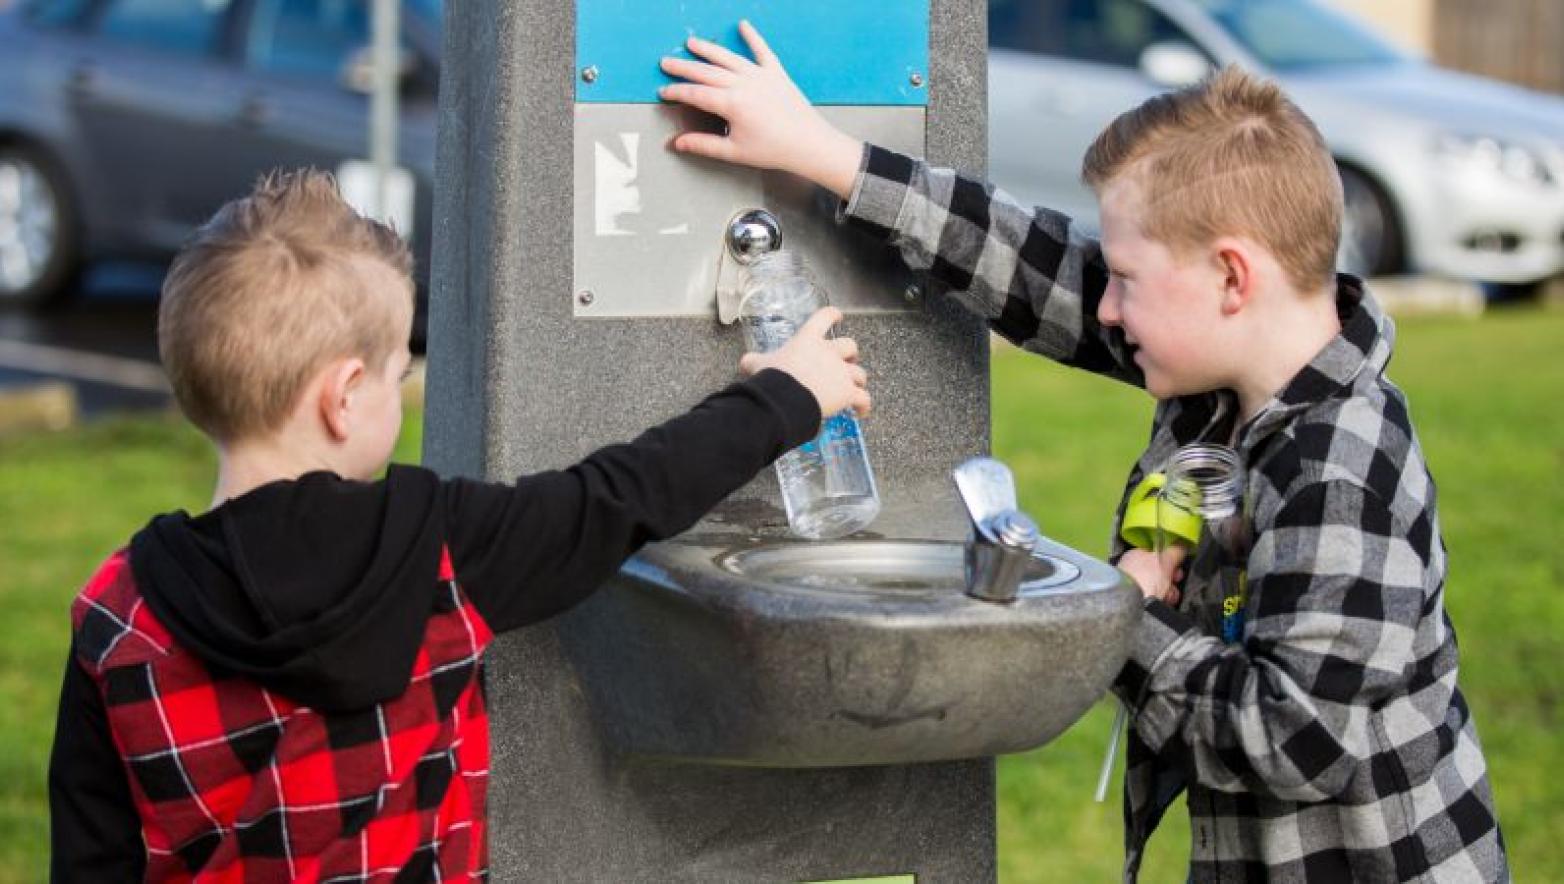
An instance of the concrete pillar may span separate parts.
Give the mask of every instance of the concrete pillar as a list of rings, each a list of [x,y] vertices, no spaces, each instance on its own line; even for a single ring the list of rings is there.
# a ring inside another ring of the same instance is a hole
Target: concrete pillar
[[[582,74],[577,65],[576,3],[546,0],[493,3],[450,0],[447,9],[437,171],[425,451],[427,462],[443,473],[502,479],[567,463],[676,414],[735,377],[741,335],[708,315],[593,316],[576,287],[584,247],[572,237],[583,171],[574,126]],[[495,881],[797,881],[913,874],[918,882],[980,882],[996,876],[993,759],[797,771],[666,763],[619,755],[603,742],[561,638],[603,612],[590,602],[559,620],[501,637],[490,657],[489,680],[494,748],[490,798],[492,867]],[[939,488],[941,533],[960,530],[948,479],[953,464],[988,449],[988,355],[983,325],[932,293],[908,303],[903,277],[836,276],[867,289],[832,293],[850,308],[846,331],[861,341],[878,406],[865,431],[888,509],[918,506]],[[929,5],[924,145],[929,158],[979,173],[984,166],[986,6],[978,0],[933,0]],[[857,235],[830,225],[830,206],[769,175],[745,185],[785,210],[786,234],[813,246],[804,256],[818,267],[832,264],[833,238]],[[719,516],[729,522],[774,518],[780,496],[769,471],[733,497]],[[793,6],[753,1],[721,4],[762,24]],[[698,231],[715,259],[720,229]],[[658,54],[677,48],[677,29],[656,45]],[[642,180],[643,199],[659,182]]]

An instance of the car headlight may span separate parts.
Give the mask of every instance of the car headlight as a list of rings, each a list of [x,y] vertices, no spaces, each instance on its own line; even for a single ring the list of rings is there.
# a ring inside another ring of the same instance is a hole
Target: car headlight
[[[1531,185],[1550,185],[1556,182],[1547,159],[1542,153],[1527,146],[1489,136],[1447,134],[1439,136],[1435,144],[1436,153],[1450,160],[1474,165],[1499,174],[1519,183]]]

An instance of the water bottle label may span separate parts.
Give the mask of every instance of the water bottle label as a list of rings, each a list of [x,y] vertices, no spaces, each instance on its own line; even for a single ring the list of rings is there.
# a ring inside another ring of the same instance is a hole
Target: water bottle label
[[[835,450],[835,443],[851,441],[857,441],[861,435],[859,426],[849,410],[845,410],[826,419],[819,434],[814,438],[800,446],[798,450],[810,455],[818,455],[823,450],[828,458]]]
[[[855,439],[860,435],[859,426],[849,411],[844,410],[832,416],[825,421],[820,437],[828,444],[834,442]]]

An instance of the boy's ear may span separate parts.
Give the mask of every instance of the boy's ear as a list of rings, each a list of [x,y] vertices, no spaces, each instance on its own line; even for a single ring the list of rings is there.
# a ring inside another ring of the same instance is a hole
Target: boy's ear
[[[1213,247],[1213,258],[1220,278],[1221,290],[1220,310],[1225,317],[1237,314],[1247,306],[1253,296],[1256,283],[1254,256],[1248,244],[1238,238],[1224,237],[1217,240]]]
[[[352,357],[333,362],[324,370],[319,391],[319,407],[323,422],[333,442],[342,442],[348,438],[354,423],[355,413],[353,409],[355,396],[366,375],[366,367],[362,358]]]

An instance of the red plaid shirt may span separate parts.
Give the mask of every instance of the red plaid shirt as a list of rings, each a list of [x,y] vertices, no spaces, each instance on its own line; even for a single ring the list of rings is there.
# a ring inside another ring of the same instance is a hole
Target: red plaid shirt
[[[127,770],[145,841],[148,880],[250,881],[255,880],[470,880],[486,877],[485,804],[490,756],[481,657],[493,634],[457,584],[448,552],[442,555],[436,598],[407,690],[394,699],[359,711],[322,713],[292,702],[246,679],[221,676],[178,645],[149,609],[136,588],[125,550],[105,562],[72,605],[77,653],[102,694],[113,739]]]

